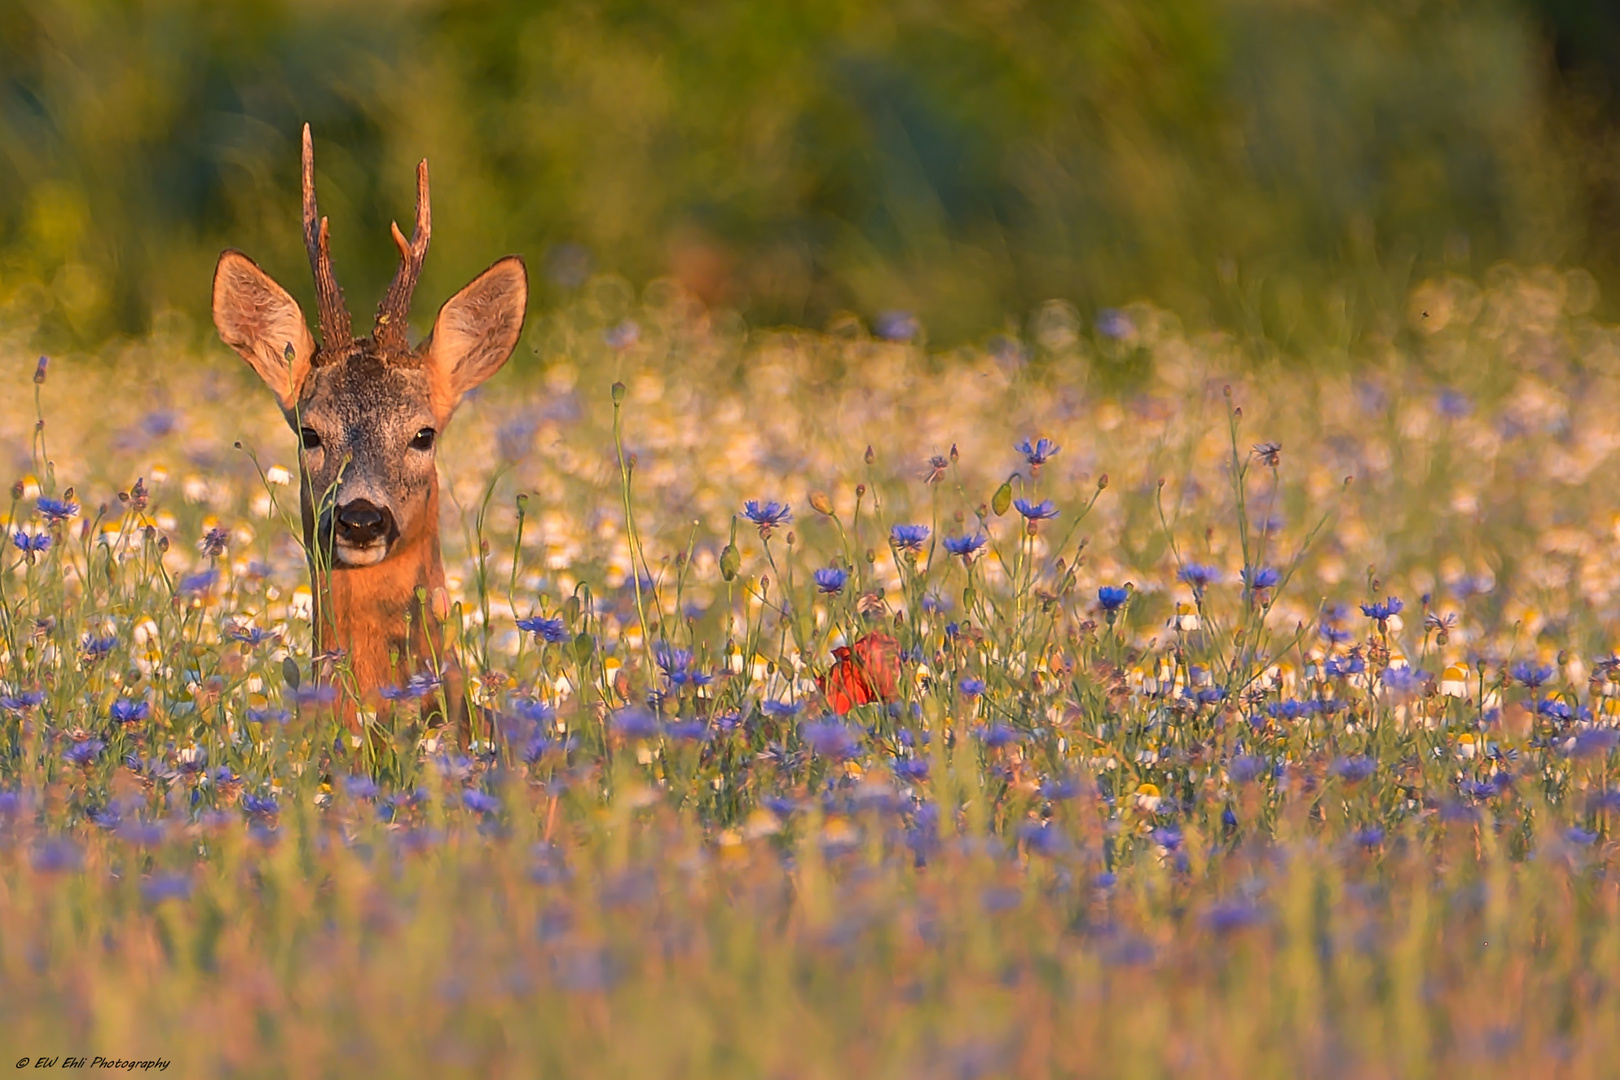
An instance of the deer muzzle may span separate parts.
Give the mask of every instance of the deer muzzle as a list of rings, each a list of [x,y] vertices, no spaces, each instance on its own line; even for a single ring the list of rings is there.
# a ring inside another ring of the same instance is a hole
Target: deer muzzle
[[[366,499],[356,498],[333,509],[330,526],[321,530],[323,534],[333,537],[333,564],[340,566],[370,566],[382,561],[399,534],[395,518],[388,507],[377,505]]]

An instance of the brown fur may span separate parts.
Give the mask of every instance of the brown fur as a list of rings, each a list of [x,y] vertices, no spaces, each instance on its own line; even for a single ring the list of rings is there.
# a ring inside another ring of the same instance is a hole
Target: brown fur
[[[444,304],[429,339],[412,351],[401,328],[430,233],[426,163],[418,168],[418,226],[410,243],[399,243],[403,263],[370,336],[354,340],[325,246],[326,221],[315,216],[312,147],[305,127],[305,224],[321,305],[322,332],[332,338],[317,345],[294,299],[241,252],[227,251],[219,259],[213,290],[214,318],[221,337],[247,361],[276,395],[290,428],[306,443],[300,451],[303,533],[314,579],[316,652],[342,655],[343,661],[317,674],[346,687],[345,670],[357,694],[345,694],[340,713],[357,728],[359,704],[386,712],[382,691],[430,669],[443,677],[442,699],[466,739],[462,674],[443,632],[447,606],[439,538],[439,487],[434,455],[438,439],[463,395],[503,366],[522,332],[527,298],[526,270],[518,257],[501,259]],[[362,503],[385,512],[390,530],[379,539],[343,535],[333,518]],[[436,694],[422,704],[425,718],[441,712]]]

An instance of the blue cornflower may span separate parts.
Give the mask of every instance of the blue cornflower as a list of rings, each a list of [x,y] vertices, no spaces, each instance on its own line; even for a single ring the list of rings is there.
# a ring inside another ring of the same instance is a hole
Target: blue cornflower
[[[279,803],[273,795],[265,795],[245,794],[242,798],[242,807],[250,815],[257,817],[268,817],[279,813]]]
[[[836,760],[853,756],[858,748],[859,737],[856,730],[835,719],[830,718],[819,722],[812,722],[801,725],[800,732],[802,739],[817,753]]]
[[[978,697],[984,692],[986,685],[984,680],[973,677],[966,677],[959,682],[959,689],[963,695],[970,698]]]
[[[1397,597],[1388,597],[1387,599],[1369,604],[1365,603],[1360,605],[1360,609],[1365,616],[1381,623],[1385,622],[1392,616],[1401,612],[1404,606],[1403,601]]]
[[[1192,587],[1195,597],[1201,598],[1208,586],[1220,581],[1220,571],[1213,566],[1196,563],[1188,563],[1178,570],[1177,578]]]
[[[897,777],[904,780],[922,780],[927,778],[929,774],[929,762],[925,759],[903,758],[894,762],[894,772]]]
[[[848,575],[844,569],[836,566],[831,566],[815,570],[813,577],[819,590],[826,594],[835,595],[842,591],[847,581]]]
[[[291,696],[296,706],[305,706],[312,705],[316,706],[330,704],[337,699],[337,688],[329,684],[315,684],[307,683],[298,687]]]
[[[1368,757],[1360,755],[1336,759],[1331,765],[1329,770],[1332,775],[1351,783],[1363,781],[1371,777],[1376,770],[1376,762]]]
[[[948,537],[944,538],[942,543],[946,551],[967,561],[971,561],[974,556],[987,542],[988,538],[985,534],[979,534]]]
[[[211,590],[218,579],[218,573],[213,567],[181,578],[177,584],[177,592],[183,595],[206,594]]]
[[[1572,843],[1583,846],[1593,845],[1599,838],[1599,834],[1595,831],[1587,830],[1579,826],[1571,826],[1565,833],[1566,838]]]
[[[425,697],[437,690],[442,684],[442,679],[436,674],[429,672],[422,672],[409,677],[402,686],[382,688],[379,692],[385,699],[394,701],[405,700],[413,700]]]
[[[57,524],[64,522],[77,515],[80,509],[77,503],[43,496],[37,500],[36,507],[38,512],[50,523]]]
[[[45,552],[51,546],[52,540],[51,536],[45,533],[31,534],[19,531],[12,535],[13,544],[21,551],[28,554]]]
[[[284,709],[270,707],[262,708],[249,707],[247,711],[247,717],[250,722],[261,724],[269,722],[284,724],[290,720],[291,714]]]
[[[230,536],[229,531],[221,526],[215,526],[208,530],[199,543],[199,548],[205,556],[216,557],[225,553],[228,547]]]
[[[1317,704],[1313,701],[1294,699],[1287,699],[1267,704],[1266,711],[1272,718],[1292,722],[1307,718],[1318,711]]]
[[[545,642],[554,644],[566,641],[569,636],[567,628],[563,619],[534,616],[528,618],[517,620],[516,626],[522,631],[533,633]]]
[[[1529,661],[1519,661],[1512,665],[1509,675],[1527,688],[1536,689],[1551,679],[1555,673],[1555,669],[1551,666],[1541,666]]]
[[[1053,802],[1069,800],[1078,797],[1082,790],[1081,781],[1068,777],[1058,777],[1047,780],[1041,784],[1039,789],[1041,796]]]
[[[1245,754],[1233,758],[1227,768],[1228,777],[1233,783],[1244,784],[1252,782],[1267,772],[1267,765],[1265,760],[1257,756]]]
[[[660,729],[658,718],[649,710],[636,706],[631,706],[619,710],[613,715],[611,723],[615,731],[627,738],[650,738],[656,736]]]
[[[702,720],[679,720],[670,722],[665,729],[667,737],[677,742],[699,742],[708,741],[712,736],[708,727]]]
[[[104,636],[88,635],[81,641],[81,646],[87,659],[94,661],[102,658],[109,654],[118,644],[117,636],[109,635]]]
[[[896,548],[905,551],[919,551],[929,536],[931,531],[928,526],[899,524],[892,527],[890,536],[891,542]]]
[[[1365,673],[1365,662],[1359,654],[1346,657],[1329,657],[1324,664],[1324,671],[1329,677],[1340,678]]]
[[[1257,568],[1251,567],[1245,567],[1242,572],[1242,577],[1247,587],[1252,591],[1256,591],[1274,588],[1280,580],[1280,573],[1277,569],[1267,566]]]
[[[376,798],[380,793],[379,785],[370,777],[360,776],[351,776],[345,780],[345,790],[349,797],[357,799],[368,800]]]
[[[797,703],[772,700],[761,701],[761,710],[768,716],[781,719],[790,718],[796,716],[801,706]]]
[[[997,749],[1011,744],[1020,741],[1021,737],[1019,732],[1012,728],[1001,724],[993,724],[976,732],[983,745],[989,749]]]
[[[1536,703],[1536,712],[1556,720],[1567,722],[1572,718],[1573,712],[1568,704],[1556,698],[1549,697]]]
[[[743,513],[746,518],[758,527],[762,539],[768,538],[772,530],[793,520],[793,515],[789,504],[767,501],[763,503],[756,500],[750,500],[744,503]]]
[[[1386,688],[1395,694],[1404,696],[1413,695],[1423,692],[1426,688],[1429,676],[1422,670],[1409,667],[1388,667],[1383,673],[1383,678]]]
[[[150,713],[150,704],[143,700],[137,700],[126,698],[119,698],[112,703],[109,710],[109,716],[113,722],[121,724],[138,722],[147,719]]]
[[[226,633],[229,638],[248,645],[254,647],[276,639],[277,635],[271,631],[267,631],[262,628],[241,623],[237,623],[228,627]]]
[[[1036,467],[1044,465],[1048,460],[1059,452],[1061,448],[1050,439],[1042,437],[1033,441],[1026,439],[1014,448],[1023,454],[1030,465]]]
[[[1059,515],[1059,511],[1054,503],[1050,500],[1044,500],[1038,503],[1032,503],[1024,498],[1014,499],[1014,506],[1023,517],[1032,522],[1052,519]]]
[[[500,811],[501,803],[497,798],[485,792],[475,789],[470,789],[463,792],[462,800],[464,805],[470,810],[480,813],[494,813]]]
[[[1327,622],[1322,622],[1319,628],[1319,635],[1331,645],[1344,644],[1351,640],[1353,635],[1348,631],[1337,627]]]
[[[1573,757],[1582,758],[1607,754],[1620,744],[1620,731],[1610,728],[1593,728],[1582,731],[1569,743],[1567,752]]]
[[[100,755],[106,745],[104,741],[92,738],[72,744],[63,754],[63,759],[70,764],[79,765],[87,765],[95,761]]]
[[[169,899],[184,900],[189,899],[193,886],[192,881],[188,876],[173,874],[156,874],[140,882],[140,892],[144,900],[153,905]]]
[[[45,699],[44,693],[39,691],[25,691],[14,695],[0,696],[0,710],[11,712],[23,712],[42,704]]]
[[[1112,614],[1121,609],[1129,599],[1130,593],[1128,588],[1112,586],[1101,586],[1098,591],[1098,604],[1105,613]]]

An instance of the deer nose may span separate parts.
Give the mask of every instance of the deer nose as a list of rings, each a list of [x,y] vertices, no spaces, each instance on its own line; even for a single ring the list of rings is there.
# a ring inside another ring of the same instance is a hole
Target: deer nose
[[[391,514],[387,508],[381,508],[364,499],[356,499],[339,508],[337,515],[337,534],[342,540],[360,546],[367,545],[385,537],[390,531],[392,524]]]

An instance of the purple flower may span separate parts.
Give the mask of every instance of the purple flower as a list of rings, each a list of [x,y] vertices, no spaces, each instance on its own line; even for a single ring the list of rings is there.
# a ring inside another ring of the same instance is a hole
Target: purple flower
[[[1220,580],[1220,571],[1212,566],[1195,563],[1187,563],[1178,570],[1177,578],[1192,587],[1195,597],[1201,598],[1208,586]]]
[[[0,709],[9,712],[25,712],[43,703],[45,699],[44,693],[39,691],[25,691],[14,695],[0,696]]]
[[[660,725],[657,717],[647,709],[635,705],[614,712],[611,722],[613,729],[624,737],[634,739],[654,738],[660,732]]]
[[[66,838],[55,838],[45,842],[35,849],[31,862],[34,869],[41,872],[52,873],[76,870],[82,865],[82,851],[74,842]]]
[[[88,635],[80,642],[86,659],[93,661],[101,659],[110,653],[118,644],[117,636],[109,635],[104,636]]]
[[[926,779],[929,774],[929,763],[926,759],[902,758],[894,761],[894,773],[899,779],[918,781]]]
[[[205,594],[211,591],[218,578],[218,571],[212,567],[207,569],[181,578],[177,584],[177,592],[183,595]]]
[[[19,531],[12,535],[13,544],[21,551],[28,554],[41,553],[49,549],[52,542],[51,536],[45,533],[33,534],[34,535]]]
[[[756,500],[750,500],[744,503],[743,515],[758,528],[762,538],[768,538],[773,529],[789,523],[794,519],[789,504],[772,501],[761,502]]]
[[[680,742],[705,742],[711,738],[712,734],[707,724],[700,720],[693,719],[672,721],[666,725],[665,732],[669,739]]]
[[[242,799],[242,805],[244,810],[253,817],[262,818],[274,816],[279,810],[279,803],[273,795],[263,795],[245,794]]]
[[[1228,776],[1233,783],[1244,784],[1252,782],[1266,773],[1267,768],[1265,760],[1255,755],[1240,755],[1232,759],[1228,767]]]
[[[962,558],[966,561],[970,561],[987,542],[988,538],[985,534],[978,534],[947,537],[941,542],[948,553]]]
[[[126,698],[118,698],[110,705],[109,714],[112,721],[120,724],[133,723],[146,720],[150,713],[150,704],[143,700],[137,700]]]
[[[826,594],[835,595],[842,591],[846,583],[848,575],[846,571],[839,567],[831,566],[814,571],[813,577],[819,590]]]
[[[891,542],[898,550],[915,552],[920,550],[930,534],[930,527],[922,525],[898,524],[892,527],[890,535]]]
[[[475,789],[470,789],[463,792],[462,800],[465,807],[475,812],[483,814],[497,813],[501,807],[499,799],[485,792]]]
[[[63,754],[63,760],[71,764],[83,766],[91,764],[98,759],[106,744],[103,740],[91,738],[72,744]]]
[[[1130,592],[1126,587],[1104,586],[1098,589],[1098,599],[1099,605],[1104,612],[1110,614],[1116,613],[1125,605],[1129,598]]]
[[[987,749],[998,749],[1019,741],[1022,736],[1013,728],[997,723],[981,729],[977,733],[980,740]]]
[[[858,746],[858,736],[855,730],[837,720],[830,719],[801,725],[800,732],[803,739],[816,753],[836,760],[854,756]]]
[[[1526,661],[1521,661],[1512,665],[1510,672],[1511,677],[1527,688],[1536,689],[1551,679],[1555,673],[1555,669],[1551,666],[1544,666]]]
[[[65,500],[61,500],[42,496],[37,500],[36,507],[38,512],[52,524],[60,524],[79,514],[79,508],[78,504]]]
[[[1383,601],[1379,601],[1369,604],[1361,604],[1360,609],[1365,616],[1373,619],[1382,624],[1392,616],[1401,612],[1404,606],[1403,601],[1397,597],[1390,597]]]
[[[1060,451],[1060,447],[1049,439],[1043,437],[1032,441],[1027,439],[1013,447],[1024,455],[1026,460],[1031,466],[1038,467],[1043,465]]]
[[[182,900],[189,899],[193,888],[192,880],[188,876],[175,874],[155,874],[141,881],[140,890],[143,899],[150,904],[156,904],[169,899]]]
[[[1050,500],[1044,500],[1039,503],[1032,503],[1024,498],[1014,499],[1014,506],[1023,517],[1030,521],[1040,521],[1055,518],[1060,513],[1055,504]]]
[[[984,680],[973,677],[968,677],[961,680],[958,685],[960,692],[968,698],[975,698],[983,694],[986,684]]]
[[[228,530],[220,526],[215,526],[208,531],[199,543],[199,547],[203,554],[210,557],[216,557],[224,554],[228,547],[230,534]]]
[[[1363,781],[1371,777],[1376,770],[1376,762],[1368,757],[1359,755],[1336,759],[1331,765],[1329,770],[1330,774],[1351,783]]]
[[[1242,577],[1247,587],[1252,591],[1256,591],[1274,588],[1280,580],[1280,572],[1274,568],[1267,566],[1256,568],[1246,566],[1242,572]]]
[[[534,634],[546,642],[555,644],[566,641],[569,636],[568,631],[563,619],[535,616],[518,620],[516,624],[520,630]]]

